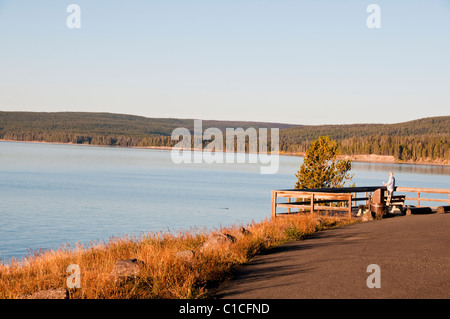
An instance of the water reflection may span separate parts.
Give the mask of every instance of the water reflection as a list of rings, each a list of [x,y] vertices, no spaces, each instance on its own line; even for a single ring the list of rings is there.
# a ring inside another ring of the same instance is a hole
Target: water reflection
[[[383,172],[387,172],[392,171],[402,173],[427,174],[446,175],[450,175],[450,166],[432,165],[403,164],[374,163],[352,162],[352,168],[356,170],[363,171]]]
[[[352,170],[360,172],[387,172],[391,171],[399,173],[418,174],[446,175],[450,175],[450,166],[438,165],[407,164],[385,163],[378,163],[360,162],[352,161]],[[280,164],[282,164],[280,168],[284,173],[287,169],[291,172],[295,167],[295,171],[298,170],[303,161],[303,157],[291,156],[280,156]]]

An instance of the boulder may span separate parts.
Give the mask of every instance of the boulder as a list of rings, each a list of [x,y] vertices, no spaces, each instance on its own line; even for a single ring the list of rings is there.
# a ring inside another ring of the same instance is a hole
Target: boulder
[[[201,251],[203,251],[211,249],[215,249],[221,246],[225,245],[229,245],[235,242],[236,240],[237,239],[233,236],[228,234],[220,233],[214,233],[210,235],[200,248]]]
[[[362,214],[362,218],[361,216],[362,221],[369,221],[374,220],[372,213],[370,210],[365,210]]]
[[[126,259],[124,260],[119,260],[115,263],[110,275],[117,279],[128,279],[133,278],[137,276],[140,270],[140,269],[144,264],[143,262],[136,259]]]
[[[64,288],[51,288],[47,290],[42,290],[32,294],[26,294],[19,296],[19,299],[68,299],[68,293],[66,289]]]
[[[181,251],[178,251],[175,256],[180,259],[184,260],[185,261],[191,261],[194,257],[195,254],[193,250],[185,250]]]

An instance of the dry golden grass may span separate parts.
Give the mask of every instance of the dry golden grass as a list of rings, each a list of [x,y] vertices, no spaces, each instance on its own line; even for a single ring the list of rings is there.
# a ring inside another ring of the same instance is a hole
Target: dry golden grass
[[[210,233],[195,231],[176,234],[162,233],[149,234],[138,239],[125,237],[101,244],[92,244],[87,247],[79,246],[72,250],[64,249],[37,253],[20,262],[14,261],[7,265],[0,265],[0,298],[16,298],[42,290],[53,288],[65,288],[68,275],[66,271],[68,265],[75,264],[80,265],[81,275],[81,288],[69,290],[70,298],[104,299],[131,298],[190,298],[208,298],[208,289],[231,275],[236,268],[262,252],[291,240],[299,240],[319,230],[346,224],[352,221],[335,217],[318,217],[307,213],[268,220],[244,227],[250,232],[244,235],[239,226],[224,228],[216,231],[234,236],[237,240],[231,244],[223,244],[211,250],[200,251],[199,247],[204,243]],[[138,275],[133,280],[117,280],[110,275],[116,260],[135,258],[143,262]],[[192,250],[196,253],[189,259],[178,258],[176,253],[184,250]]]

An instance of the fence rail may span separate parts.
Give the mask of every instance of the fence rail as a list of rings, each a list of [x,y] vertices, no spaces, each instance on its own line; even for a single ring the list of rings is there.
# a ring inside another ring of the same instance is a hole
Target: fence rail
[[[331,210],[348,212],[350,218],[351,218],[352,200],[352,194],[346,193],[333,193],[321,192],[278,190],[272,190],[272,218],[276,218],[276,208],[281,207],[288,208],[288,214],[291,208],[306,210],[312,212],[315,210]],[[277,199],[279,197],[288,199],[288,203],[277,203]],[[347,203],[347,206],[335,207],[337,206],[331,206],[334,203]],[[331,204],[330,206],[320,205],[318,204]],[[293,197],[296,201],[294,202],[290,201]],[[297,201],[298,198],[302,201]]]
[[[427,188],[405,187],[397,187],[395,192],[406,193],[416,193],[418,197],[406,197],[405,200],[417,201],[417,207],[422,207],[420,204],[421,201],[436,202],[441,202],[446,203],[450,206],[450,189],[443,189]],[[430,198],[423,198],[421,197],[421,193],[430,194],[444,194],[448,195],[448,199]],[[436,207],[430,207],[433,208],[438,208]]]
[[[272,219],[279,215],[277,212],[277,207],[288,209],[287,215],[291,213],[291,209],[295,209],[303,211],[308,211],[312,212],[321,210],[330,211],[340,211],[347,212],[350,219],[352,216],[352,203],[355,208],[358,202],[363,201],[367,203],[368,197],[368,193],[373,192],[378,189],[386,190],[385,186],[368,186],[364,187],[348,187],[338,188],[297,190],[299,189],[272,190]],[[423,207],[419,204],[424,201],[429,202],[436,202],[447,203],[450,207],[450,189],[425,188],[409,187],[396,187],[395,193],[416,193],[418,197],[405,197],[405,201],[417,201],[417,207]],[[448,195],[448,199],[438,198],[425,198],[421,197],[421,193],[436,194],[444,194]],[[287,202],[278,203],[277,198],[286,198]],[[364,193],[363,197],[358,197],[357,193]],[[438,207],[430,207],[435,210]],[[332,205],[339,203],[340,206]]]

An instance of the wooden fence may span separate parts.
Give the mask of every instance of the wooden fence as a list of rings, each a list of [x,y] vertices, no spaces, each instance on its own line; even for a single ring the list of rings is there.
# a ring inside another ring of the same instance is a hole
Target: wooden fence
[[[406,197],[405,200],[417,201],[417,207],[423,207],[419,204],[424,201],[433,202],[439,202],[448,203],[446,204],[450,206],[450,189],[443,189],[427,188],[405,187],[397,187],[396,190],[397,193],[413,193],[417,194],[417,197]],[[448,199],[432,198],[423,198],[421,197],[421,193],[430,194],[441,194],[448,195]],[[435,209],[438,207],[430,207]]]
[[[367,205],[368,193],[374,192],[378,189],[386,190],[385,186],[367,186],[363,187],[355,187],[307,189],[303,190],[294,189],[282,190],[272,190],[272,219],[281,214],[277,213],[277,207],[287,208],[288,212],[281,215],[290,214],[292,209],[299,211],[307,211],[311,212],[323,210],[328,211],[340,211],[347,212],[350,219],[352,216],[352,207],[358,207],[357,202],[365,201]],[[440,202],[445,203],[450,206],[450,189],[421,188],[409,187],[396,187],[395,194],[404,193],[415,193],[418,197],[405,197],[405,200],[416,201],[419,208],[422,201],[435,202]],[[448,195],[448,199],[436,198],[422,198],[420,193],[443,194]],[[278,203],[277,198],[287,198],[287,202]],[[358,197],[357,193],[364,193],[364,197]],[[438,207],[430,207],[435,209]]]
[[[277,216],[276,208],[281,207],[288,208],[288,213],[290,213],[290,209],[292,208],[300,210],[313,212],[316,210],[328,210],[349,212],[348,213],[351,219],[352,199],[352,194],[348,193],[336,193],[320,192],[302,191],[280,190],[272,190],[272,219]],[[281,198],[288,198],[288,202],[281,203],[277,203],[277,198]],[[343,206],[332,206],[333,203],[343,203]],[[291,199],[295,199],[295,201],[291,201]],[[320,205],[322,204],[329,204],[327,205]]]

